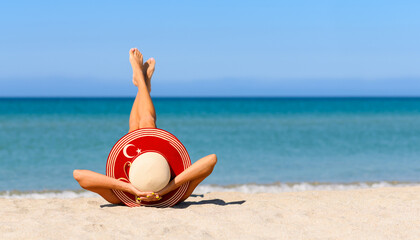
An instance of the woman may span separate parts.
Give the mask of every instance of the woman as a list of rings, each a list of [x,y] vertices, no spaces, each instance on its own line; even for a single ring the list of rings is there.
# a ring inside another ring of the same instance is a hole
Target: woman
[[[183,201],[189,197],[200,182],[210,175],[218,159],[214,153],[199,160],[173,179],[168,185],[158,192],[154,193],[150,192],[142,192],[141,189],[137,189],[131,184],[88,170],[74,170],[73,175],[82,188],[96,193],[100,195],[109,202],[115,204],[120,204],[122,203],[114,193],[112,189],[124,191],[139,197],[140,201],[157,201],[164,195],[176,189],[186,182],[190,182],[189,186],[185,194],[179,202]],[[138,89],[137,95],[134,101],[131,112],[129,122],[129,132],[142,128],[156,128],[156,115],[153,103],[150,96],[151,86],[151,80],[155,67],[155,61],[152,57],[143,64],[143,57],[137,48],[132,48],[129,53],[129,57],[133,72],[133,83]]]

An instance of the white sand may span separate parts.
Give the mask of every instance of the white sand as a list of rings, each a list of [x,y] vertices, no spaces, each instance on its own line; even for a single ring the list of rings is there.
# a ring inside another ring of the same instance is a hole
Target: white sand
[[[0,199],[0,239],[232,239],[378,239],[420,239],[420,187],[404,187],[400,188],[387,188],[339,191],[311,191],[273,194],[213,193],[192,197],[176,208],[161,209],[151,208],[132,208],[110,205],[100,198],[58,199],[35,200],[25,199]]]

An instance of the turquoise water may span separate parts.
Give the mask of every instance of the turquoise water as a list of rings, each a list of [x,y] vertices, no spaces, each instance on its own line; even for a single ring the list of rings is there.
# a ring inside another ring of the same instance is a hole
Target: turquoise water
[[[158,98],[154,100],[157,113],[157,126],[177,136],[187,148],[193,162],[209,153],[217,153],[219,161],[213,173],[203,184],[222,186],[236,184],[266,184],[274,186],[283,183],[307,183],[344,184],[354,182],[420,182],[420,98],[232,98],[184,99]],[[128,131],[128,119],[133,99],[125,98],[83,99],[0,99],[0,191],[59,190],[75,190],[80,188],[72,177],[73,168],[88,169],[104,173],[107,156],[114,143]]]

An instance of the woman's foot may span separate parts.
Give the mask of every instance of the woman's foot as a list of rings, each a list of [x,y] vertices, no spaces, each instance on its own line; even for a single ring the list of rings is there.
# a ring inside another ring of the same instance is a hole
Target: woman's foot
[[[143,57],[139,50],[136,48],[131,48],[129,52],[130,57],[129,58],[133,71],[133,81],[134,85],[138,86],[138,81],[144,81],[143,69]]]
[[[149,93],[151,92],[151,79],[155,69],[155,64],[156,62],[154,58],[149,58],[143,65],[143,71],[145,78],[146,83]]]

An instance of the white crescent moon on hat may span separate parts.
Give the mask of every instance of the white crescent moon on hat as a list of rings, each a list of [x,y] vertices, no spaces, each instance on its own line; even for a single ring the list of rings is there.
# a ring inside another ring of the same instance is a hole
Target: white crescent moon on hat
[[[127,148],[130,146],[135,146],[132,144],[126,144],[128,145],[124,146],[123,151],[124,156],[128,158],[132,158],[135,156],[129,156],[127,153]]]

